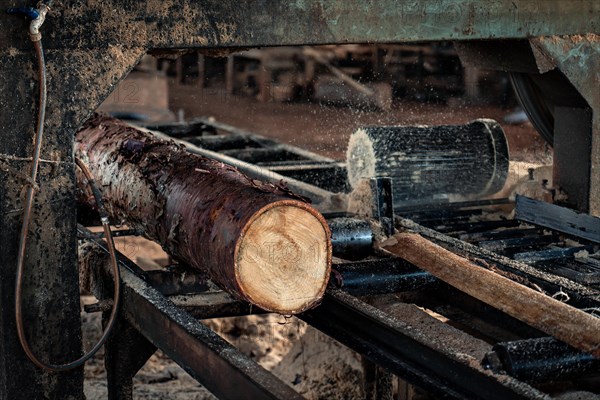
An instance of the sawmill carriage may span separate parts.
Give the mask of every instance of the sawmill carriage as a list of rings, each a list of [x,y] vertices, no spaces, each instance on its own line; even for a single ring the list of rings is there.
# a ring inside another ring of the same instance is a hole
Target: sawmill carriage
[[[226,398],[302,398],[291,386],[259,366],[200,321],[205,319],[270,312],[294,315],[364,357],[365,397],[391,398],[391,375],[437,397],[495,399],[518,398],[534,399],[575,392],[582,396],[597,396],[600,348],[599,285],[600,203],[600,105],[598,75],[600,68],[600,3],[590,0],[497,0],[484,3],[470,0],[276,2],[249,1],[43,2],[32,8],[6,1],[0,26],[2,53],[0,135],[0,399],[83,399],[83,363],[79,309],[79,279],[100,300],[87,311],[103,311],[105,334],[92,352],[104,343],[109,399],[132,399],[132,378],[158,348],[218,397]],[[186,49],[227,53],[243,48],[342,43],[404,43],[451,40],[464,64],[509,71],[515,92],[531,121],[553,150],[553,187],[546,187],[550,203],[526,197],[490,198],[505,183],[509,150],[500,124],[484,117],[462,126],[365,127],[353,134],[344,163],[209,119],[137,127],[93,112],[145,54],[164,55]],[[114,249],[113,236],[139,234],[157,241],[179,264],[175,267],[148,272]],[[510,218],[489,218],[491,206],[514,210]],[[90,232],[89,224],[103,225],[104,232]],[[442,319],[424,311],[445,309]],[[395,303],[385,304],[377,300],[392,295]],[[124,223],[128,229],[109,228]]]

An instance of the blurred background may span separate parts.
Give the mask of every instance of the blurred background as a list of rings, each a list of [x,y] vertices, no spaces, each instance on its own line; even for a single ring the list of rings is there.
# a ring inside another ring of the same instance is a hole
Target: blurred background
[[[368,125],[461,124],[477,118],[493,118],[502,125],[508,138],[512,160],[546,164],[551,161],[550,149],[536,133],[523,111],[519,108],[506,73],[463,66],[450,42],[429,42],[414,44],[358,44],[304,47],[284,47],[255,49],[230,53],[201,53],[197,51],[163,54],[159,52],[145,57],[99,109],[121,118],[146,124],[150,123],[188,120],[197,117],[207,117],[338,159],[344,159],[349,136],[359,127]]]

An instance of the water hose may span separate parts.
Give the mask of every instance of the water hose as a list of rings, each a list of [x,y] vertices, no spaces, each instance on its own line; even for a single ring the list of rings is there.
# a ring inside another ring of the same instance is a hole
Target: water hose
[[[17,332],[20,343],[27,357],[38,367],[53,372],[67,371],[79,367],[92,357],[104,344],[113,328],[117,318],[121,294],[120,287],[120,276],[114,243],[109,224],[108,216],[104,207],[101,194],[97,187],[91,174],[83,162],[79,158],[75,160],[77,165],[81,170],[92,190],[101,219],[106,241],[108,245],[113,272],[114,284],[114,303],[108,323],[102,337],[90,351],[74,361],[64,364],[53,364],[42,361],[33,353],[26,336],[23,320],[22,300],[23,292],[23,278],[29,228],[34,201],[34,197],[37,187],[36,183],[39,166],[40,156],[44,131],[45,115],[47,99],[47,89],[46,68],[40,30],[50,6],[51,0],[39,4],[37,9],[31,8],[14,8],[7,10],[8,13],[24,15],[32,19],[29,29],[29,36],[34,45],[38,64],[39,92],[39,105],[30,179],[27,190],[23,219],[20,236],[17,263],[17,270],[15,284],[15,319]]]

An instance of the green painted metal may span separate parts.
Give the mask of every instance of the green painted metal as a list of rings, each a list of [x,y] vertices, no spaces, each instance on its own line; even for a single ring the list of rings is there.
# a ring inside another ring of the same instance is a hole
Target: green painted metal
[[[290,2],[291,12],[298,10],[306,10],[306,3],[313,3],[312,13],[319,10],[320,16],[326,23],[330,32],[337,40],[374,41],[407,41],[518,38],[537,36],[558,35],[600,31],[600,1],[565,0],[431,0],[409,1],[341,1],[322,0],[318,2],[299,1]]]
[[[600,35],[593,34],[568,37],[559,37],[555,36],[546,38],[537,38],[531,41],[533,48],[539,50],[538,57],[547,57],[552,65],[559,67],[571,82],[590,105],[600,105]]]
[[[128,47],[168,48],[179,47],[249,47],[273,45],[361,42],[388,42],[516,38],[600,32],[600,0],[322,0],[318,1],[302,0],[285,1],[265,0],[206,0],[202,1],[184,0],[131,2],[83,0],[66,0],[57,5],[55,14],[47,20],[45,43],[48,48],[106,47],[110,44]],[[0,20],[0,44],[5,43],[14,34]]]

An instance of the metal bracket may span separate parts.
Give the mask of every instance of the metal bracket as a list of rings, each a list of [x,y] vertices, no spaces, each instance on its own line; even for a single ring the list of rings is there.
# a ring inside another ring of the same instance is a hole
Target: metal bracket
[[[386,235],[391,236],[394,231],[394,213],[393,202],[392,179],[388,177],[376,177],[370,179],[370,185],[373,196],[373,218],[380,222],[383,230]]]

